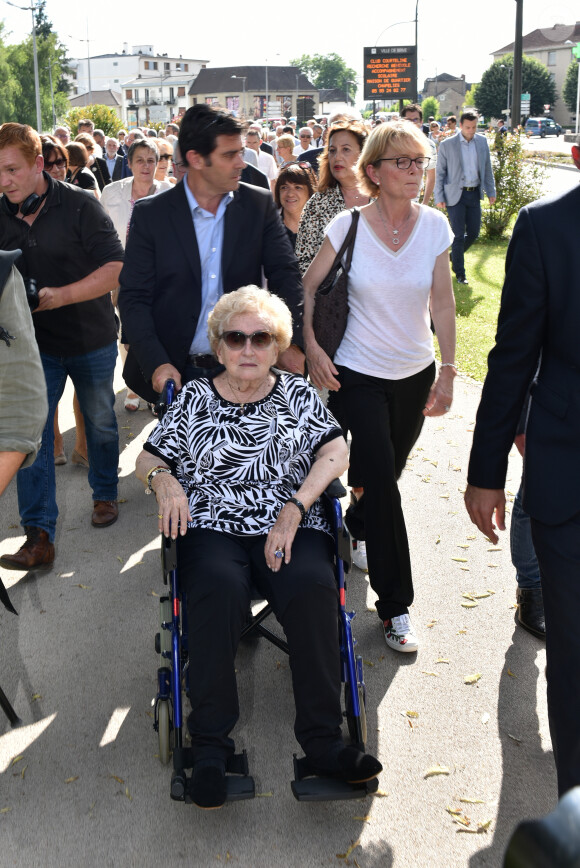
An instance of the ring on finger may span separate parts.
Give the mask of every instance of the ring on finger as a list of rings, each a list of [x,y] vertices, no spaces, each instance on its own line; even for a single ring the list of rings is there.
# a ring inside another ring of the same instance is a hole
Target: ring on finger
[[[275,550],[275,556],[277,559],[281,559],[283,557],[283,553],[284,554],[282,549],[279,548]]]
[[[158,518],[161,519],[163,518],[163,515],[162,514],[158,514]]]

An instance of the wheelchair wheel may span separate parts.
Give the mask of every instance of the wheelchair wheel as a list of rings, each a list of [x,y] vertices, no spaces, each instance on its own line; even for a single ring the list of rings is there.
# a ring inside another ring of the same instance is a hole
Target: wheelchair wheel
[[[156,651],[158,647],[158,653],[168,652],[171,656],[172,646],[172,636],[171,629],[164,629],[160,626],[159,643],[156,642]],[[163,623],[171,623],[172,615],[171,601],[167,597],[163,597],[160,601],[160,625]],[[166,661],[168,658],[164,658]],[[164,663],[163,665],[168,665]]]
[[[169,711],[169,702],[166,700],[161,700],[158,702],[157,713],[158,729],[159,757],[162,764],[167,765],[170,758],[170,733],[171,729]]]
[[[362,682],[362,674],[360,674],[357,683],[358,700],[359,704],[360,714],[358,718],[354,715],[353,703],[349,684],[345,683],[344,694],[345,692],[345,713],[349,735],[353,743],[365,746],[367,739],[366,700],[366,696],[364,684]],[[357,673],[362,673],[362,658],[357,657]]]

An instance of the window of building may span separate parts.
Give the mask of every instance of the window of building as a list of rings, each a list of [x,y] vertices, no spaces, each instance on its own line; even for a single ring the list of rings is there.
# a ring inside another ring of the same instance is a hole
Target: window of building
[[[170,63],[168,62],[164,62],[164,71],[168,72],[169,70],[170,72]]]
[[[150,97],[150,93],[149,89],[146,88],[145,91],[145,101],[148,102]]]
[[[185,72],[188,72],[188,65],[186,62],[184,65],[183,63],[183,68]]]
[[[119,79],[114,79],[114,83],[119,83]]]
[[[114,61],[113,64],[113,66],[118,66],[118,62],[116,61]]]
[[[174,87],[170,87],[169,90],[169,98],[171,102],[173,102],[175,98],[175,96]]]
[[[125,92],[125,96],[127,100],[132,100],[133,96],[133,92],[132,89],[127,89]]]
[[[556,64],[556,51],[548,51],[548,60],[547,65],[550,66],[555,66]]]
[[[178,97],[184,97],[185,95],[185,86],[179,86],[178,89]]]
[[[134,94],[134,98],[136,102],[139,98],[139,90],[137,89],[135,89]]]
[[[181,71],[182,65],[180,62],[176,62],[175,69]]]

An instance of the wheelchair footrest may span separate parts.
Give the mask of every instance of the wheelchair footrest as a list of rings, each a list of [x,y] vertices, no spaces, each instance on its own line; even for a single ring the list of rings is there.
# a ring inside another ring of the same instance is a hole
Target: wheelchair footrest
[[[249,774],[249,767],[245,749],[241,754],[236,754],[229,757],[226,764],[226,788],[227,792],[226,801],[237,801],[255,798],[255,785],[254,780]],[[186,775],[185,768],[193,768],[193,751],[189,748],[183,748],[174,753],[174,761],[175,769],[172,776],[170,794],[172,799],[192,804],[191,791],[191,778]],[[178,762],[182,761],[183,765],[179,768],[176,763],[176,752]]]
[[[306,757],[298,759],[294,754],[294,765],[295,778],[290,785],[294,796],[298,801],[325,801],[359,799],[376,792],[378,788],[378,777],[363,783],[349,783],[333,777],[324,777],[315,775]]]

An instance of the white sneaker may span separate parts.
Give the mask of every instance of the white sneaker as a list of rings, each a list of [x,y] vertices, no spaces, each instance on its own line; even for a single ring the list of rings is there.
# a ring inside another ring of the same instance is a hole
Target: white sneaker
[[[352,563],[358,568],[363,571],[368,572],[368,566],[366,548],[366,542],[362,540],[358,540],[352,539]]]
[[[385,640],[388,646],[395,650],[402,652],[417,652],[419,644],[408,614],[403,614],[384,621],[384,630]]]

